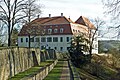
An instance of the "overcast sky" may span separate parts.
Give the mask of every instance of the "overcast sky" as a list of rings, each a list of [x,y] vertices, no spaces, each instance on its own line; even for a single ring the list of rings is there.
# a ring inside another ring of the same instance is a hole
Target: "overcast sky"
[[[102,1],[103,0],[37,0],[41,2],[40,3],[44,5],[44,7],[42,9],[43,12],[41,16],[44,17],[48,17],[50,13],[52,17],[53,16],[60,16],[61,14],[61,13],[68,18],[70,17],[73,21],[77,20],[80,16],[84,16],[90,19],[94,19],[93,20],[98,17],[103,20],[106,21],[106,26],[102,27],[101,30],[102,28],[103,32],[106,32],[107,30],[107,28],[106,28],[109,24],[111,27],[111,24],[114,24],[110,21],[111,17],[102,13],[106,12],[105,11]],[[117,34],[116,33],[114,30],[115,33],[113,34],[111,34],[111,30],[110,33],[109,33],[104,36],[110,39],[112,38],[109,38],[113,35],[113,36]],[[113,33],[113,30],[112,31]]]
[[[94,18],[98,17],[103,18],[104,14],[103,16],[104,9],[103,11],[103,6],[101,0],[40,0],[40,1],[44,6],[42,9],[43,12],[42,17],[45,17],[49,15],[50,13],[52,17],[53,16],[59,16],[62,12],[64,16],[69,17],[70,15],[70,18],[74,21],[80,17],[81,15],[89,18]]]

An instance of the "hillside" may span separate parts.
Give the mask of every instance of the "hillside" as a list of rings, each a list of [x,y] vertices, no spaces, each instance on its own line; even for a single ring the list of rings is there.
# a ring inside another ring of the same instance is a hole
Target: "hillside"
[[[118,40],[102,40],[104,41],[99,41],[98,44],[99,48],[99,52],[111,49],[113,48],[119,50],[120,46],[120,41]]]

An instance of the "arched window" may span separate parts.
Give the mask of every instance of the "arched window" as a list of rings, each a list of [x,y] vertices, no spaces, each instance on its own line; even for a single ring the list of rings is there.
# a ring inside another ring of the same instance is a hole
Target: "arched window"
[[[48,34],[51,34],[52,33],[52,29],[48,29]]]
[[[54,29],[54,33],[57,33],[58,31],[58,29]]]
[[[60,29],[60,33],[63,33],[63,30],[65,29],[61,28]]]

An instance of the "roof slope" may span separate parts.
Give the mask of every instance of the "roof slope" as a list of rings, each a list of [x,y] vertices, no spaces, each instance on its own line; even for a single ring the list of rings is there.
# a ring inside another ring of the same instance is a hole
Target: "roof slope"
[[[69,19],[64,16],[58,16],[54,17],[48,17],[38,18],[34,20],[28,24],[24,25],[21,30],[19,34],[19,36],[27,36],[28,34],[33,35],[37,34],[38,35],[43,34],[43,31],[45,27],[46,29],[50,27],[48,26],[54,26],[58,25],[63,27],[64,28],[68,28],[70,25],[70,23],[75,23],[73,21]],[[69,34],[70,34],[71,30],[70,32],[70,29],[66,29],[64,32],[64,33]],[[67,30],[69,31],[66,31]]]
[[[64,24],[75,23],[73,21],[69,19],[64,16],[58,16],[54,17],[48,17],[38,18],[34,20],[31,22],[32,24],[35,23],[47,25],[60,24]]]
[[[87,26],[92,29],[96,29],[96,28],[89,20],[89,19],[83,16],[81,16],[74,22],[80,24]]]

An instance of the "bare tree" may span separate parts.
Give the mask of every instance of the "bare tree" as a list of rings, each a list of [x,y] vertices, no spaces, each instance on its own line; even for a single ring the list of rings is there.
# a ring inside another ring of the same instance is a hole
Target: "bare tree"
[[[17,22],[18,22],[21,17],[19,17],[18,12],[20,12],[21,9],[22,11],[22,7],[24,0],[18,0],[20,1],[16,0],[0,0],[0,16],[1,14],[0,19],[1,20],[4,22],[4,25],[5,23],[8,28],[8,46],[12,45],[10,44],[11,42],[11,35],[13,28]]]
[[[35,19],[35,18],[40,16],[41,14],[41,4],[38,5],[36,4],[37,0],[27,0],[25,3],[27,4],[22,7],[25,9],[22,10],[23,14],[27,16],[27,17],[22,20],[27,23],[31,22],[31,20]]]
[[[35,13],[35,7],[32,8],[32,9],[29,7],[26,8],[25,6],[28,6],[29,4],[25,2],[32,2],[29,0],[0,0],[0,20],[4,22],[4,25],[5,23],[8,29],[8,46],[12,45],[11,44],[11,37],[12,31],[16,24],[20,22],[25,18],[29,16],[31,20],[31,16],[33,16],[33,14],[31,14],[32,11],[34,12]],[[31,11],[30,11],[30,15],[23,15],[23,10],[28,10],[26,9],[30,9]],[[37,9],[36,13],[38,11]],[[32,4],[34,3],[29,3]],[[34,10],[34,11],[33,10],[34,9]]]
[[[1,21],[0,24],[0,45],[1,45],[6,42],[7,37],[6,34],[7,32],[5,31],[7,31],[3,23]]]
[[[93,42],[97,36],[97,32],[99,28],[105,24],[105,22],[101,20],[99,19],[101,18],[95,18],[95,20],[94,20],[96,28],[94,29],[89,29],[89,42],[90,40],[89,45],[89,54],[92,56],[93,43]]]
[[[106,14],[110,14],[114,17],[112,18],[115,19],[120,18],[120,0],[102,0],[102,1],[104,5],[107,10],[105,12]]]
[[[102,1],[104,5],[106,10],[105,13],[105,14],[109,15],[108,14],[112,15],[112,20],[111,18],[112,22],[114,20],[116,20],[117,23],[120,21],[116,19],[120,19],[120,0],[102,0]],[[115,30],[119,33],[113,37],[116,38],[116,37],[119,38],[120,36],[120,24],[117,24],[117,26],[115,22],[115,25],[113,23],[113,27],[109,27],[108,31],[110,29],[117,29]]]

